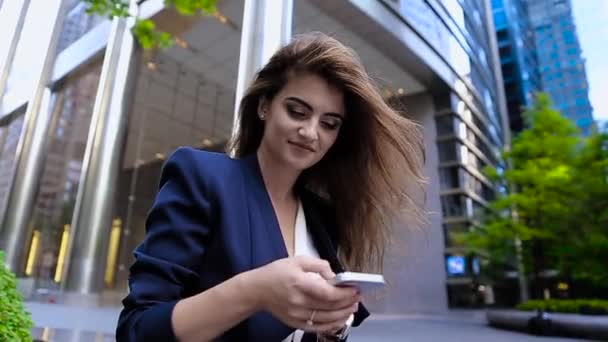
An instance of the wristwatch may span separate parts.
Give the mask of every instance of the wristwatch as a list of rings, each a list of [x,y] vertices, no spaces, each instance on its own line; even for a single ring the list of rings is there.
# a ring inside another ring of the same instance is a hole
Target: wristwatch
[[[322,336],[324,340],[324,341],[337,342],[345,341],[347,338],[351,329],[352,325],[354,321],[354,316],[355,315],[351,314],[345,323],[345,324],[341,329],[336,332],[332,334],[323,334]]]

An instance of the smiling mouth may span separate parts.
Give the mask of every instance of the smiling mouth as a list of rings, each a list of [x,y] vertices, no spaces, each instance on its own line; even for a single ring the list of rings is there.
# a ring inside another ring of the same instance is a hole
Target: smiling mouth
[[[307,145],[294,142],[290,141],[287,142],[298,147],[306,150],[312,152],[316,152],[313,148]]]

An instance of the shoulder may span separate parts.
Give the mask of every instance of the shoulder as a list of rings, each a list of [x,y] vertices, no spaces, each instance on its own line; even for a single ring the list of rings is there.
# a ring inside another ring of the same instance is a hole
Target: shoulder
[[[180,166],[186,167],[197,170],[202,169],[211,172],[232,167],[235,165],[234,160],[225,154],[221,153],[211,152],[193,148],[191,147],[180,147],[174,151],[167,161],[167,164],[174,163]]]
[[[229,174],[238,167],[238,163],[225,154],[201,150],[190,147],[180,147],[172,153],[166,162],[163,168],[163,173],[161,179],[161,186],[165,179],[177,176],[194,180],[198,182],[202,182],[207,183],[216,181],[224,176]]]

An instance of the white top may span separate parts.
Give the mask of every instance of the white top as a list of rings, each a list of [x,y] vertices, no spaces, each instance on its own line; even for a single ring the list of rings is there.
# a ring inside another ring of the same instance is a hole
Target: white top
[[[294,256],[309,256],[318,258],[319,254],[314,246],[312,238],[309,232],[308,232],[306,220],[301,202],[299,201],[295,224]],[[285,342],[300,342],[305,332],[301,330],[297,330],[282,341]]]

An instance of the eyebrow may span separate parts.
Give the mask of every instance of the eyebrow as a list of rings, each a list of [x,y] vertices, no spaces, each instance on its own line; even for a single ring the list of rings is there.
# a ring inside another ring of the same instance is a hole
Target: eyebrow
[[[300,98],[291,96],[293,97],[291,97],[286,98],[286,99],[297,103],[305,107],[310,111],[313,111],[313,107],[308,103]],[[340,119],[344,119],[344,114],[337,113],[333,112],[328,112],[323,114],[339,118]]]

